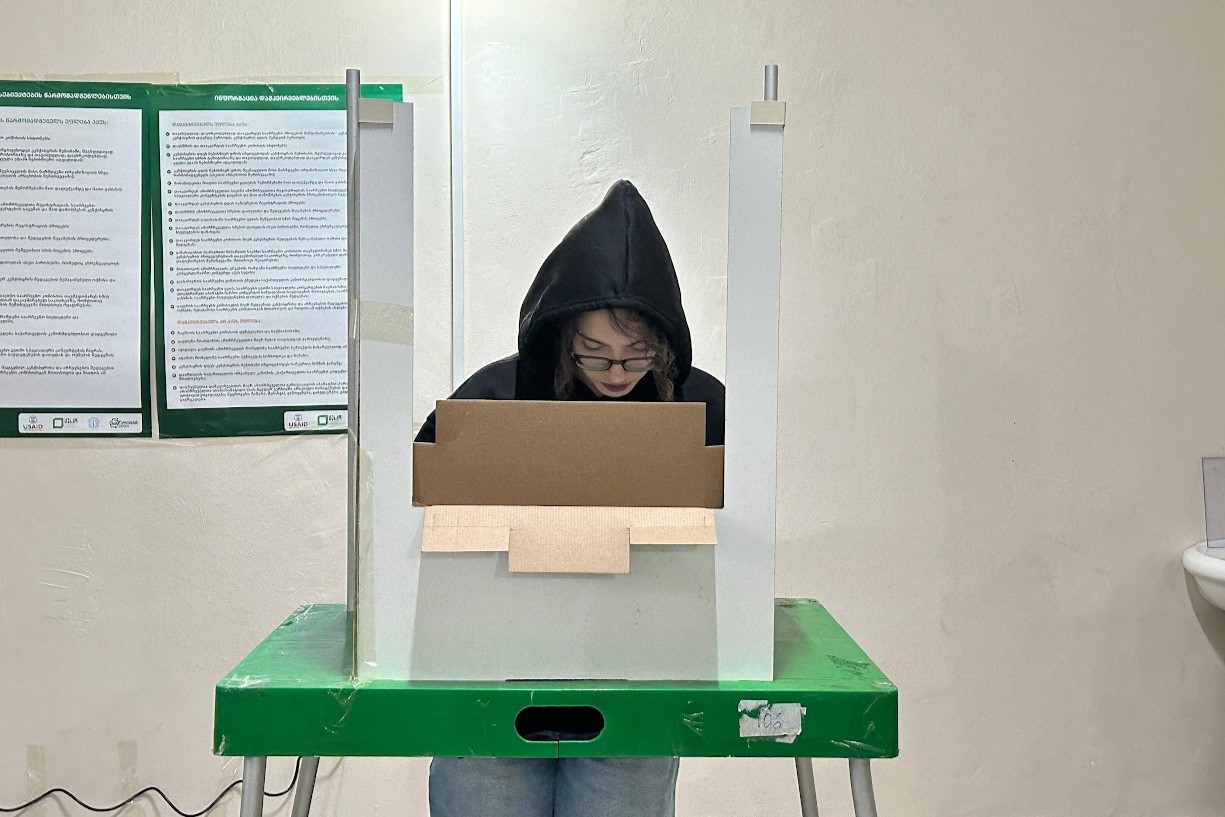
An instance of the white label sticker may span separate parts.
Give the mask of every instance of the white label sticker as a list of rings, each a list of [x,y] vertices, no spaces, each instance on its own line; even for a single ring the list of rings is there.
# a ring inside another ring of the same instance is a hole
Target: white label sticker
[[[23,434],[140,434],[143,430],[143,416],[138,413],[51,413],[47,414],[21,413],[17,416],[19,432]]]
[[[318,410],[297,410],[284,412],[284,430],[291,431],[340,430],[347,430],[347,410],[332,411]]]
[[[764,700],[741,700],[739,704],[739,735],[743,738],[756,738],[769,739],[783,743],[792,743],[801,732],[803,719],[806,709],[797,703],[779,703],[773,704]]]

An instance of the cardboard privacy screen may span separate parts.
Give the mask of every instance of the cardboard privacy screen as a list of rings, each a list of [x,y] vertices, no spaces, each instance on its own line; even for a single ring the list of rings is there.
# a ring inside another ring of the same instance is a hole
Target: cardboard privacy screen
[[[436,442],[414,444],[414,504],[428,506],[421,541],[422,553],[505,552],[510,573],[629,574],[631,567],[631,545],[712,545],[717,542],[712,509],[722,505],[722,447],[705,447],[705,405],[698,403],[628,403],[447,400],[436,404]]]
[[[413,502],[417,505],[566,506],[713,508],[723,507],[723,447],[705,446],[705,405],[701,403],[626,403],[565,401],[449,400],[437,402],[435,443],[414,443]]]

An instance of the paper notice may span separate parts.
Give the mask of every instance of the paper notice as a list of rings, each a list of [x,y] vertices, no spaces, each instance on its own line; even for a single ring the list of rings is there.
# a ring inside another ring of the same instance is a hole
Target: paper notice
[[[170,111],[159,112],[159,127],[166,393],[168,409],[347,404],[346,140],[344,111]]]
[[[138,408],[142,406],[141,350],[142,336],[142,111],[129,109],[29,107],[0,107],[0,300],[0,407]]]

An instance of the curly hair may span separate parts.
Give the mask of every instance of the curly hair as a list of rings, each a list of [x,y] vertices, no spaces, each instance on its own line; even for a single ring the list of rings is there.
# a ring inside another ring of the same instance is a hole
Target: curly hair
[[[636,311],[626,308],[609,309],[610,323],[615,331],[624,336],[631,337],[640,336],[654,357],[654,364],[651,370],[659,400],[667,402],[676,400],[676,382],[677,373],[675,355],[665,335],[661,332],[647,319]],[[577,333],[578,314],[564,320],[558,333],[558,364],[555,371],[554,392],[557,399],[571,399],[578,373],[572,357],[574,339]]]

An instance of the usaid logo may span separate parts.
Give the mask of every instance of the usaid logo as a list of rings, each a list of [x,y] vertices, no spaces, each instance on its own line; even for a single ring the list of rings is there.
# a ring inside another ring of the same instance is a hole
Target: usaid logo
[[[312,423],[304,417],[303,413],[299,412],[295,412],[291,414],[286,413],[284,425],[286,430],[308,429],[312,427]]]

